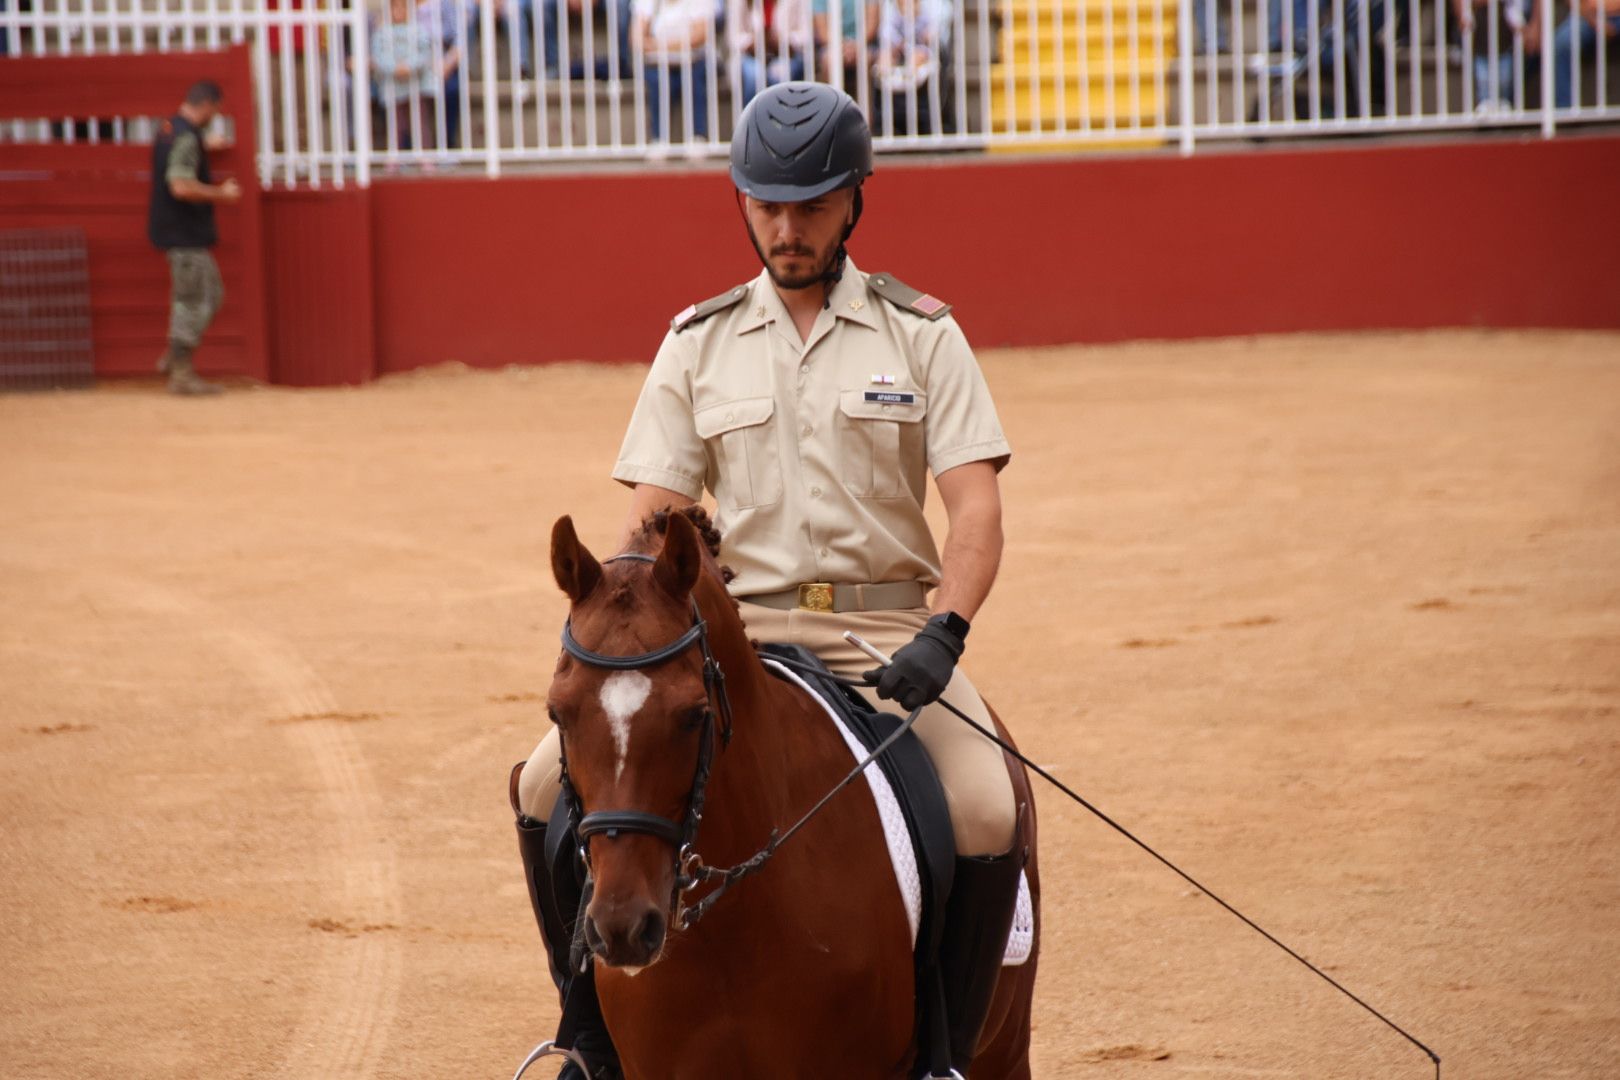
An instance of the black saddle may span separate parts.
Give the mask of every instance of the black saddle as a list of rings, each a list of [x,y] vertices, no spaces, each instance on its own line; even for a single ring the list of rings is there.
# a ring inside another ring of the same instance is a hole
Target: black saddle
[[[886,776],[899,802],[917,859],[922,901],[914,956],[917,993],[917,1022],[919,1061],[925,1061],[936,1034],[945,1030],[946,1017],[937,959],[955,865],[956,846],[943,786],[927,752],[914,732],[908,732],[873,763]],[[868,752],[874,749],[904,723],[903,717],[875,710],[859,693],[839,683],[816,655],[799,645],[768,643],[760,646],[761,655],[791,661],[789,669],[826,701]]]

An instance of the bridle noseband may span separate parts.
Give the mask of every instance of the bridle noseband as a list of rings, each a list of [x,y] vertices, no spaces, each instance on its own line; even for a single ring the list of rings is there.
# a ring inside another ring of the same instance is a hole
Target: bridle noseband
[[[716,709],[720,718],[718,741],[722,747],[730,743],[733,717],[723,673],[710,648],[705,621],[694,596],[692,603],[693,626],[676,640],[656,650],[633,656],[610,656],[595,652],[578,643],[567,621],[562,633],[562,645],[567,654],[588,666],[615,671],[638,670],[657,666],[683,654],[695,645],[701,651],[703,680],[710,707],[705,709],[699,751],[685,814],[680,822],[646,811],[627,809],[602,810],[587,814],[570,780],[566,755],[559,742],[561,762],[561,785],[569,816],[577,834],[583,858],[589,867],[589,838],[599,834],[613,838],[623,833],[648,834],[670,844],[676,852],[676,891],[685,891],[694,884],[682,869],[692,857],[692,845],[702,818],[706,789],[712,768],[716,741]],[[655,557],[638,554],[623,554],[604,560],[655,563]]]

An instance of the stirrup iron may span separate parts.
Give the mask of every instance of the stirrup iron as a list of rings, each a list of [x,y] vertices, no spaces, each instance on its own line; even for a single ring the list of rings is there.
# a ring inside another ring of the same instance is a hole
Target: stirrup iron
[[[514,1075],[512,1080],[520,1080],[531,1065],[546,1056],[558,1056],[563,1057],[578,1067],[586,1077],[592,1076],[590,1066],[576,1050],[557,1046],[554,1040],[548,1040],[535,1047],[521,1064]]]

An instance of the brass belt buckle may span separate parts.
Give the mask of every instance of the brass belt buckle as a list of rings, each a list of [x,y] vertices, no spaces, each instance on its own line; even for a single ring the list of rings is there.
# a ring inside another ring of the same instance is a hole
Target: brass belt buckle
[[[798,586],[798,599],[797,606],[801,609],[822,612],[833,612],[834,608],[833,587],[831,583],[805,583]]]

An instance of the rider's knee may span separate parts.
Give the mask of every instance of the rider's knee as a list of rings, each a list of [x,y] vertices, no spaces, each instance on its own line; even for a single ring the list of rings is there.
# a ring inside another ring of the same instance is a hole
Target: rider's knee
[[[560,791],[561,771],[557,733],[554,729],[541,742],[525,764],[520,774],[518,786],[518,802],[521,813],[543,823],[549,819]]]
[[[989,856],[1004,854],[1014,845],[1017,815],[1012,786],[1004,765],[998,760],[993,770],[983,770],[968,779],[958,778],[946,787],[947,802],[950,808],[958,855]]]

